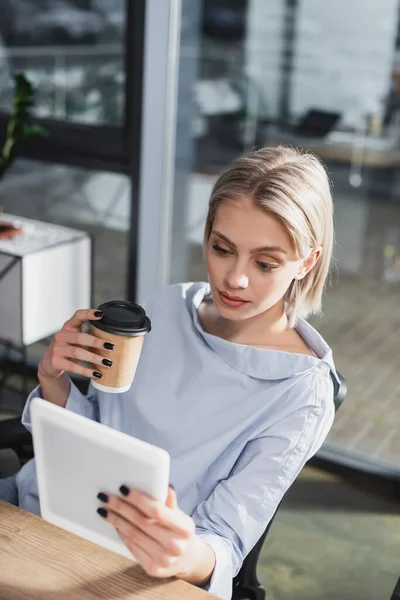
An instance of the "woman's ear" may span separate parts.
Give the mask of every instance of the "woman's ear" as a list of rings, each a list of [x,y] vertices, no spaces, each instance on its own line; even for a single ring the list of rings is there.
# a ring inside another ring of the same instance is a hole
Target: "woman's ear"
[[[308,257],[300,262],[299,270],[295,277],[296,280],[300,280],[304,278],[312,269],[320,258],[322,251],[322,246],[318,246],[312,249]]]

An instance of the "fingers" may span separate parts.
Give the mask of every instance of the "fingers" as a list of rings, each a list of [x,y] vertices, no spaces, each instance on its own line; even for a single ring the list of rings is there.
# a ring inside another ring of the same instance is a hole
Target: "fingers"
[[[98,369],[103,366],[108,367],[112,367],[112,360],[105,358],[101,355],[95,354],[83,348],[66,344],[53,342],[43,357],[40,366],[41,372],[45,375],[56,377],[61,373],[65,371],[81,375],[87,377],[95,377],[100,378],[101,374]],[[83,361],[91,364],[87,365],[83,365],[78,361]],[[95,371],[98,375],[93,375]]]
[[[59,357],[63,359],[78,361],[82,361],[96,365],[104,365],[109,367],[112,366],[112,360],[106,359],[107,362],[103,362],[105,358],[101,355],[95,354],[85,349],[78,346],[63,345],[59,345],[54,347],[54,355]]]
[[[89,320],[101,320],[103,316],[100,310],[94,309],[88,310],[84,309],[77,311],[64,325],[61,331],[56,333],[52,342],[44,354],[40,362],[39,369],[40,373],[43,378],[49,377],[53,379],[59,376],[65,371],[92,378],[92,377],[101,378],[101,374],[96,368],[97,364],[112,367],[112,359],[108,358],[114,346],[112,343],[81,331],[82,324]],[[92,364],[94,367],[79,365],[80,361]],[[96,350],[97,353],[91,352],[88,348]]]
[[[139,546],[139,544],[121,532],[117,530],[118,535],[123,542],[128,548],[133,555],[135,559],[139,562],[144,569],[151,564],[151,558],[145,550]]]
[[[56,344],[69,344],[83,346],[98,349],[107,352],[107,350],[104,346],[105,341],[106,341],[89,334],[80,332],[62,329],[62,330],[56,333],[54,337]]]
[[[101,320],[102,316],[101,312],[96,309],[81,309],[76,311],[72,317],[64,324],[63,329],[77,330],[81,329],[83,323],[90,320]]]
[[[163,552],[164,552],[163,547],[160,543],[130,522],[125,519],[119,514],[114,512],[107,507],[107,517],[104,518],[115,527],[119,533],[125,536],[130,540],[134,541],[150,555],[154,557],[162,556]]]
[[[174,489],[170,488],[166,504],[154,500],[145,494],[136,490],[130,490],[124,485],[120,487],[121,496],[100,492],[97,497],[103,504],[98,510],[99,515],[113,525],[121,539],[145,571],[153,577],[166,578],[182,571],[182,560],[189,547],[195,531],[194,521],[177,507],[176,495]]]
[[[149,575],[156,577],[167,577],[171,575],[171,568],[176,564],[182,553],[180,550],[174,552],[170,552],[169,548],[161,544],[145,532],[126,520],[118,514],[110,510],[107,504],[107,517],[102,517],[115,527],[119,536],[139,563]]]
[[[128,526],[125,527],[124,523],[127,523],[135,527],[141,534],[151,538],[163,548],[172,556],[179,556],[182,551],[182,544],[179,543],[179,540],[174,539],[174,534],[171,529],[167,529],[154,520],[146,516],[133,506],[117,496],[109,495],[109,501],[104,505],[110,516],[111,522],[126,535],[130,535]],[[116,516],[123,520],[119,526],[116,520]]]
[[[89,319],[102,319],[101,312],[94,310],[78,310],[70,320],[65,323],[63,329],[55,334],[53,342],[49,348],[47,360],[50,365],[50,369],[60,372],[66,371],[87,377],[101,379],[101,374],[96,368],[97,364],[111,368],[112,364],[111,354],[114,347],[113,343],[107,341],[81,331],[81,327],[83,322]],[[95,367],[81,365],[80,361],[89,363]],[[90,349],[98,350],[92,353]]]
[[[64,372],[74,373],[85,377],[92,378],[100,379],[102,374],[92,368],[81,365],[65,358],[59,357],[55,357],[52,362],[53,367],[60,372],[66,371]],[[94,375],[95,372],[98,375]]]
[[[106,342],[99,340],[93,336],[87,334],[68,331],[60,331],[54,335],[54,341],[51,352],[53,359],[58,356],[63,358],[72,359],[76,361],[83,361],[98,365],[112,366],[112,352],[113,344]],[[91,348],[95,343],[97,352],[91,352],[87,347]],[[107,348],[104,347],[105,342],[107,344]]]
[[[139,545],[136,539],[129,538],[117,530],[120,538],[125,544],[138,562],[147,574],[152,577],[160,578],[164,578],[172,576],[171,570],[167,567],[161,566],[166,562],[164,557],[160,557],[160,564],[157,564],[144,548]]]
[[[173,487],[170,485],[168,490],[168,494],[166,502],[166,506],[172,509],[172,510],[176,510],[178,508],[177,497],[176,493]]]
[[[178,508],[174,510],[137,490],[129,490],[125,485],[120,488],[129,493],[124,494],[124,501],[128,503],[137,509],[147,517],[154,520],[160,525],[166,528],[174,531],[180,535],[185,539],[189,539],[195,530],[194,520]]]

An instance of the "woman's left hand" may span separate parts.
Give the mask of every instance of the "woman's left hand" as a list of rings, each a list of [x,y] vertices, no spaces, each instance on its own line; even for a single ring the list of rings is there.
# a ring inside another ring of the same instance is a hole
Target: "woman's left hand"
[[[170,486],[166,503],[158,502],[140,491],[121,486],[121,496],[101,493],[98,497],[104,504],[98,511],[101,516],[115,527],[119,536],[148,575],[159,578],[165,578],[176,576],[184,579],[190,569],[193,551],[195,552],[196,541],[195,526],[193,519],[179,509],[175,492]]]

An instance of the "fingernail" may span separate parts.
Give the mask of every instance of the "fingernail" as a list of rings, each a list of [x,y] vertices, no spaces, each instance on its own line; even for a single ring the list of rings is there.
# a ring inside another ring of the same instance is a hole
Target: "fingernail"
[[[94,316],[99,318],[103,317],[103,313],[100,311],[95,311],[94,314]]]
[[[104,348],[109,350],[113,350],[114,348],[114,344],[107,342],[106,341],[103,345]]]
[[[108,503],[109,501],[109,496],[106,494],[102,492],[99,492],[97,496],[97,498],[101,501],[105,503]]]
[[[97,510],[97,512],[101,517],[106,518],[107,518],[108,514],[108,512],[105,508],[101,507],[100,506]]]
[[[98,371],[93,371],[93,376],[99,379],[102,377],[101,373],[97,372]]]
[[[124,496],[128,496],[130,492],[129,488],[127,486],[123,485],[121,485],[121,487],[119,489],[122,495],[123,494]]]
[[[175,486],[171,483],[169,485],[175,492]]]
[[[112,362],[111,360],[107,359],[103,359],[102,362],[105,366],[111,367],[113,363]]]

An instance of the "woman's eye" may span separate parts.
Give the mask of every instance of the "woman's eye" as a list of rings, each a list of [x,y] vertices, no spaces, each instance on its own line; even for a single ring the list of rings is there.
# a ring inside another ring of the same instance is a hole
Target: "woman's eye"
[[[217,252],[222,255],[227,255],[231,253],[229,250],[223,248],[217,244],[216,243],[212,245],[212,248]]]
[[[278,268],[279,265],[273,263],[269,263],[261,262],[257,261],[257,265],[259,266],[262,271],[269,272],[277,268]]]

